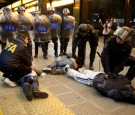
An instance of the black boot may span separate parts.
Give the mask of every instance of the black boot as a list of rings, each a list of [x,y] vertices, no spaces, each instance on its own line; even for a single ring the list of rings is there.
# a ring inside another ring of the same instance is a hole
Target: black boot
[[[33,96],[36,98],[47,98],[48,96],[49,95],[45,92],[37,91],[33,91]]]
[[[89,65],[89,69],[92,70],[94,70],[93,63],[90,63]]]
[[[135,66],[131,66],[133,67],[130,67],[126,75],[126,76],[128,79],[128,80],[132,81],[134,79],[135,75]]]
[[[56,40],[54,43],[54,48],[55,54],[54,52],[55,57],[58,57],[58,42]]]
[[[35,54],[34,58],[37,58],[38,56],[39,55]]]

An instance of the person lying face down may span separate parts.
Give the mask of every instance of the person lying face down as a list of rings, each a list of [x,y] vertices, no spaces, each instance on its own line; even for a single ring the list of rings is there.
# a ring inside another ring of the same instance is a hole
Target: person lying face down
[[[115,100],[116,101],[121,101],[130,103],[135,104],[135,92],[132,87],[131,84],[131,83],[125,76],[120,74],[115,78],[109,78],[105,73],[101,72],[96,72],[89,70],[78,69],[78,71],[77,71],[73,69],[69,68],[69,66],[66,66],[64,69],[67,77],[68,76],[73,78],[77,81],[84,84],[91,86],[92,86],[101,94],[107,97],[109,97]]]
[[[71,68],[77,70],[77,69],[82,67],[83,66],[83,62],[82,58],[78,57],[74,58],[64,58],[60,60],[54,62],[41,70],[46,73],[56,74],[54,75],[58,74],[56,75],[65,74],[63,70],[64,68],[67,64],[70,65]]]

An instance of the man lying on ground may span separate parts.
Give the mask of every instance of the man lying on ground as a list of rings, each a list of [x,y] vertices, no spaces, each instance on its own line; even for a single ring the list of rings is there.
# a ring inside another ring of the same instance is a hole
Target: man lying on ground
[[[131,84],[131,82],[123,75],[119,75],[115,78],[109,78],[109,76],[106,76],[106,74],[102,72],[96,72],[89,70],[78,69],[78,71],[77,71],[73,69],[69,68],[69,66],[66,66],[65,69],[66,75],[73,78],[77,81],[84,84],[89,85],[94,87],[98,92],[107,97],[109,97],[115,100],[116,101],[121,101],[130,103],[135,104],[135,92],[132,87]]]
[[[60,60],[54,62],[50,65],[46,66],[48,67],[43,68],[42,72],[43,70],[43,72],[55,75],[61,75],[65,74],[63,70],[64,68],[67,64],[70,65],[70,68],[77,70],[77,69],[82,67],[83,66],[83,62],[82,58],[78,57],[74,58],[70,58],[66,57],[68,58],[64,58]]]

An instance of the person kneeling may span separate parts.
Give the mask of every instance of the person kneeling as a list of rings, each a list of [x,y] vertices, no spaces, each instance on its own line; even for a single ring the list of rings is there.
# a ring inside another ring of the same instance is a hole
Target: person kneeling
[[[45,98],[48,97],[48,94],[44,92],[40,92],[38,88],[39,82],[38,84],[37,76],[33,77],[35,76],[27,77],[23,77],[25,76],[32,72],[32,70],[35,70],[35,68],[32,64],[32,59],[29,52],[28,51],[27,42],[28,44],[28,36],[24,34],[20,33],[17,38],[13,39],[11,43],[7,44],[7,45],[2,51],[0,55],[0,71],[3,72],[3,78],[7,78],[12,81],[20,84],[23,88],[24,93],[27,99],[30,101],[32,100],[33,96],[41,98]],[[34,84],[34,92],[32,91],[32,87]],[[29,82],[29,80],[31,77],[31,82]],[[37,92],[39,93],[34,93]],[[43,95],[45,96],[40,96]]]

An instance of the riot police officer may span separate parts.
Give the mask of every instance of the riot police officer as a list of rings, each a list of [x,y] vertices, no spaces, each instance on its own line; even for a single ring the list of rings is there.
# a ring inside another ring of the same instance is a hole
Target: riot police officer
[[[53,12],[55,11],[54,7],[51,6],[47,8],[48,14],[49,15],[47,15],[50,21],[50,37],[52,41],[54,44],[54,48],[55,54],[54,52],[55,57],[58,57],[58,39],[60,35],[61,26],[62,20],[61,16]]]
[[[83,63],[85,60],[86,44],[87,40],[89,42],[91,50],[90,52],[90,56],[89,56],[90,58],[89,69],[92,70],[94,69],[93,64],[95,57],[96,51],[98,44],[99,37],[98,36],[93,27],[94,26],[92,26],[89,24],[80,24],[76,31],[75,36],[72,43],[72,56],[74,57],[76,56],[75,52],[76,54],[76,49],[78,46],[78,57],[81,57],[83,59]]]
[[[32,16],[33,15],[27,12],[25,12],[25,8],[23,6],[19,6],[17,11],[19,16],[19,28],[18,32],[20,33],[20,32],[28,35],[29,40],[28,45],[28,49],[31,56],[32,58],[32,41],[30,37],[29,31],[32,31],[33,29],[33,27],[34,17]]]
[[[131,82],[135,76],[135,57],[131,56],[131,51],[133,47],[132,43],[131,43],[133,35],[133,30],[130,28],[125,26],[120,28],[119,28],[112,34],[114,35],[110,37],[105,44],[103,50],[101,54],[101,60],[103,67],[105,73],[111,78],[115,78],[124,68],[124,66],[130,66],[128,72],[127,71],[126,76]]]
[[[35,46],[35,57],[34,55],[35,59],[38,55],[38,47],[41,43],[42,50],[43,52],[43,56],[46,60],[47,58],[47,50],[49,38],[48,35],[50,27],[50,22],[47,16],[43,15],[42,16],[40,12],[34,12],[33,15],[35,17],[34,26],[34,30],[35,38],[34,36]]]
[[[14,37],[15,39],[16,33],[18,28],[17,28],[19,23],[19,19],[16,13],[12,12],[8,7],[3,7],[2,9],[2,13],[0,18],[1,28],[2,29],[1,34],[1,38],[2,50],[6,45],[8,39],[8,42],[11,42]]]
[[[60,40],[60,57],[62,55],[66,55],[68,43],[70,39],[71,37],[72,39],[74,31],[75,25],[75,18],[73,16],[69,15],[70,13],[69,9],[68,8],[64,8],[63,11],[63,16],[64,14],[62,21],[61,37]]]

